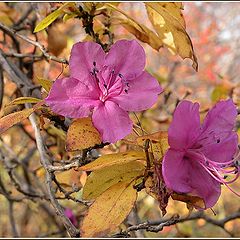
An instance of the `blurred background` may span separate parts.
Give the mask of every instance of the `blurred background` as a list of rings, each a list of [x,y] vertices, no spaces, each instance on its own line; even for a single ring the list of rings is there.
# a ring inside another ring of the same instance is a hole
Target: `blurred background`
[[[232,97],[235,103],[240,107],[240,29],[240,2],[184,2],[184,9],[183,13],[186,23],[187,32],[192,40],[194,49],[199,62],[199,72],[194,71],[189,60],[182,60],[179,56],[174,56],[165,48],[156,51],[146,44],[142,43],[147,55],[147,70],[156,77],[164,89],[164,93],[159,98],[159,102],[151,109],[143,114],[138,114],[142,125],[149,133],[167,129],[171,120],[171,113],[174,109],[177,101],[186,98],[200,103],[202,115],[219,100]],[[5,190],[13,195],[16,201],[12,204],[0,193],[0,237],[13,237],[11,222],[13,217],[19,235],[23,237],[67,237],[66,233],[63,228],[50,204],[39,196],[25,196],[11,178],[11,171],[15,171],[20,180],[26,178],[34,187],[44,188],[44,172],[40,165],[39,158],[34,142],[33,130],[27,120],[20,124],[13,127],[2,135],[0,146],[3,152],[11,159],[24,162],[32,175],[26,177],[22,167],[12,165],[7,169],[0,159],[0,183],[4,184]],[[32,34],[35,25],[59,5],[55,3],[6,3],[0,2],[0,22],[10,27],[14,26],[16,31],[33,39],[46,46],[51,54],[61,58],[69,58],[71,47],[75,42],[89,40],[83,28],[79,19],[70,19],[64,23],[60,17],[45,31],[37,33],[34,38]],[[139,232],[132,236],[139,237],[240,237],[240,220],[236,219],[226,224],[225,229],[209,223],[202,219],[196,219],[165,228],[159,233]],[[128,221],[157,221],[162,217],[156,200],[149,196],[142,190],[139,195],[135,210],[129,216]],[[45,61],[41,60],[34,62],[31,72],[24,71],[33,81],[37,85],[38,78],[54,80],[60,75],[68,75],[69,69],[61,64],[51,61]],[[205,211],[208,216],[215,219],[222,219],[239,211],[240,207],[240,199],[226,188],[222,186],[222,194],[218,202],[213,209],[216,215],[210,210]],[[54,129],[48,129],[45,139],[53,156],[57,159],[69,160],[69,156],[64,150],[64,137]],[[118,6],[134,19],[153,29],[148,19],[144,4],[140,2],[123,2]],[[70,170],[57,175],[59,182],[67,189],[77,185],[80,190],[86,179],[86,174]],[[4,76],[4,94],[0,116],[12,112],[12,108],[5,109],[4,106],[19,95],[17,87],[11,80]],[[61,204],[66,208],[71,209],[79,224],[85,212],[85,207],[74,201],[64,198],[60,192],[56,192],[60,199]],[[170,200],[167,210],[167,217],[176,214],[187,217],[188,211],[184,203]],[[114,41],[121,39],[136,39],[125,28],[113,22],[110,29],[114,34]],[[0,29],[0,47],[14,62],[13,43]],[[124,150],[126,146],[120,143],[115,146],[106,147],[100,152],[109,153]],[[20,41],[21,51],[26,54],[35,50],[33,46],[24,41]],[[101,22],[96,19],[94,23],[95,32],[101,28]],[[240,193],[239,181],[232,185]],[[81,190],[72,194],[76,198],[81,197]],[[30,64],[32,59],[26,59],[26,64]],[[238,132],[240,136],[240,124],[238,119]],[[47,94],[42,92],[43,98]]]

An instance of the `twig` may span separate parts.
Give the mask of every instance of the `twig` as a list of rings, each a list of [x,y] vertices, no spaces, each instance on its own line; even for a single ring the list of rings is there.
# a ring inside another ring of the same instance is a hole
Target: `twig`
[[[16,36],[29,43],[30,44],[34,45],[34,46],[38,47],[43,54],[46,59],[61,63],[66,64],[68,64],[68,61],[66,59],[58,58],[54,56],[49,54],[44,46],[42,45],[38,42],[34,41],[31,39],[25,36],[20,34],[14,30],[1,23],[0,24],[0,29],[8,33],[12,36]]]

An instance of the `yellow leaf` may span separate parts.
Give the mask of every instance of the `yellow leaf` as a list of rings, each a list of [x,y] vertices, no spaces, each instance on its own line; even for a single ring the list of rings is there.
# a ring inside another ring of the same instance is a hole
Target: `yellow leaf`
[[[63,13],[64,13],[64,9],[67,8],[67,7],[72,5],[74,3],[69,2],[64,4],[59,8],[50,14],[37,24],[37,25],[34,30],[34,33],[38,32],[46,28],[47,27],[53,22]]]
[[[103,193],[103,194],[99,196],[91,206],[87,214],[83,220],[80,231],[83,238],[91,237],[102,237],[111,232],[115,230],[124,220],[130,212],[133,207],[136,200],[137,194],[136,190],[132,187],[134,183],[122,182],[112,186]]]
[[[8,104],[7,105],[7,106],[14,105],[29,103],[37,103],[42,101],[43,100],[31,97],[20,97],[16,99],[15,99]]]
[[[88,148],[93,147],[98,144],[101,144],[101,138],[99,133],[92,123],[91,118],[80,118],[82,119],[77,119],[73,121],[68,130],[67,134],[66,147],[67,151],[73,151],[82,150]]]
[[[114,165],[119,165],[139,160],[145,160],[145,154],[144,152],[136,151],[130,151],[128,152],[112,154],[109,154],[102,156],[94,161],[88,164],[81,167],[80,168],[81,170],[88,171],[92,171],[100,169]]]
[[[143,175],[144,173],[145,167],[144,162],[136,161],[119,165],[115,165],[103,168],[100,169],[92,172],[88,177],[83,189],[83,199],[88,200],[92,200],[99,196],[101,194],[106,190],[113,185],[118,183],[119,182],[130,182],[138,177]]]
[[[181,11],[182,5],[171,2],[147,2],[145,3],[148,15],[148,16],[160,39],[161,39],[163,43],[172,53],[180,55],[183,59],[188,58],[192,59],[193,65],[192,63],[193,68],[197,71],[198,67],[198,63],[194,51],[191,39],[190,38],[186,31],[185,22]]]
[[[169,146],[168,143],[168,133],[166,132],[157,132],[152,134],[141,136],[142,137],[137,137],[137,142],[140,146],[144,147],[146,140],[149,139],[150,141],[150,145],[148,151],[153,153],[155,159],[158,160],[162,159],[162,158],[166,152]]]
[[[56,10],[43,19],[42,21],[38,23],[34,30],[34,33],[38,32],[46,28],[47,27],[59,17],[63,12],[61,9],[58,9]]]
[[[14,125],[20,122],[30,116],[34,111],[33,107],[28,109],[25,109],[21,111],[15,112],[3,117],[3,118],[0,119],[0,134],[1,134]]]
[[[117,20],[116,24],[118,24],[122,26],[128,31],[133,34],[136,38],[143,42],[148,44],[153,48],[157,50],[159,50],[162,46],[163,43],[162,42],[160,38],[152,31],[144,25],[139,23],[132,18],[123,11],[112,4],[106,4],[109,8],[119,12],[122,14],[126,17],[126,19],[116,18],[115,19]]]
[[[40,85],[45,89],[47,93],[49,92],[53,84],[53,82],[51,80],[37,77],[37,80]]]

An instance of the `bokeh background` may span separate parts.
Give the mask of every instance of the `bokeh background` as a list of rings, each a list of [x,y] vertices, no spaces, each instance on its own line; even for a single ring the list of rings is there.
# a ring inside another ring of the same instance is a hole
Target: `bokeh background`
[[[199,63],[199,69],[197,73],[191,68],[191,62],[172,55],[167,49],[154,50],[146,44],[141,43],[147,54],[147,70],[157,78],[165,90],[155,107],[139,117],[144,128],[151,133],[160,130],[167,130],[171,120],[170,115],[177,101],[184,98],[200,102],[202,115],[218,100],[230,97],[240,106],[240,29],[240,2],[184,2],[184,16],[188,32],[193,42],[194,49]],[[67,234],[56,227],[57,218],[51,206],[41,199],[25,199],[15,203],[12,210],[6,198],[0,194],[0,237],[11,237],[12,233],[9,219],[12,211],[20,235],[24,237],[63,237]],[[33,132],[27,119],[22,125],[14,126],[1,136],[1,147],[9,154],[9,158],[16,158],[27,163],[42,185],[44,181],[44,174],[41,170],[38,154],[31,139]],[[48,30],[37,34],[39,42],[48,47],[50,53],[59,57],[68,58],[73,42],[89,40],[78,19],[71,19],[65,23],[60,20],[54,22]],[[204,220],[189,221],[165,228],[159,233],[137,232],[135,237],[143,237],[240,237],[240,220],[236,219],[226,224],[227,233],[223,228],[208,223]],[[54,3],[0,3],[0,21],[9,26],[17,22],[31,5],[33,9],[27,18],[23,20],[26,25],[35,17],[37,23],[58,6]],[[216,215],[210,210],[205,211],[209,217],[216,219],[222,219],[240,210],[240,199],[223,186],[222,194],[218,202],[213,208]],[[140,222],[149,220],[157,221],[162,217],[156,200],[141,191],[136,207],[137,217]],[[37,77],[55,80],[63,70],[62,75],[68,75],[68,68],[63,69],[61,64],[54,62],[39,61],[34,64],[33,81],[37,83]],[[139,2],[126,3],[120,3],[119,7],[125,11],[133,18],[151,28],[143,3]],[[74,185],[83,185],[87,175],[72,171],[68,171],[59,175],[59,181],[67,187]],[[64,141],[54,131],[52,136],[46,139],[52,147],[52,154],[59,159],[67,157],[63,150],[59,153],[59,145],[64,145]],[[3,107],[18,95],[17,87],[6,76],[4,82],[5,86],[3,102]],[[1,161],[0,162],[0,179],[14,196],[21,197],[22,195],[14,187]],[[167,210],[167,216],[174,214],[187,215],[188,211],[184,203],[170,200]],[[61,204],[67,208],[71,208],[79,222],[84,212],[82,205],[68,200],[62,200]],[[115,36],[114,40],[125,38],[130,39],[136,38],[121,26],[112,24],[112,30]],[[0,48],[11,54],[11,41],[5,38],[0,30]],[[123,144],[118,146],[104,148],[101,153],[109,153],[125,147]],[[23,41],[20,48],[27,53],[32,51],[34,47]],[[240,193],[240,180],[232,186]],[[1,107],[0,116],[13,109],[5,109]],[[96,31],[102,25],[97,20],[94,24]],[[31,36],[28,31],[18,29],[19,33]],[[135,216],[132,212],[129,221],[136,221]],[[20,168],[17,173],[22,177],[23,173]],[[74,195],[79,198],[81,191]],[[240,128],[239,119],[238,120],[238,128]],[[7,44],[2,44],[6,40]]]

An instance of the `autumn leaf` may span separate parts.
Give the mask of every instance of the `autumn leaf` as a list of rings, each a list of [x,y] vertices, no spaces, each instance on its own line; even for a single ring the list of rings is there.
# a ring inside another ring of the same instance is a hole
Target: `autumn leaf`
[[[188,207],[189,208],[194,207],[198,208],[205,209],[205,203],[203,199],[197,196],[193,196],[188,194],[184,194],[172,193],[171,196],[173,200],[181,201],[186,203]]]
[[[117,18],[112,19],[116,21],[115,24],[118,24],[122,26],[128,31],[133,34],[136,38],[143,42],[148,44],[153,48],[157,50],[158,50],[162,47],[162,43],[159,37],[151,30],[144,25],[139,23],[132,18],[123,11],[112,4],[105,4],[111,9],[117,11],[124,15],[126,18],[127,19]]]
[[[109,233],[117,229],[117,228],[124,220],[130,212],[133,207],[137,197],[137,191],[133,187],[134,181],[130,183],[128,182],[122,182],[118,183],[107,189],[104,193],[99,196],[91,206],[81,225],[80,229],[82,237],[86,238],[89,237],[101,237],[105,236]]]
[[[47,93],[49,92],[53,84],[53,82],[51,80],[38,77],[37,76],[37,80],[40,85],[45,89]]]
[[[101,144],[101,138],[99,133],[95,127],[93,125],[91,118],[80,118],[82,119],[77,119],[73,121],[68,130],[67,134],[66,147],[67,151],[73,151],[82,150],[88,148],[93,147],[98,144]]]
[[[113,185],[118,183],[119,182],[130,182],[138,177],[143,175],[145,170],[145,162],[143,161],[133,161],[135,162],[131,162],[125,163],[120,165],[120,164],[109,166],[93,171],[88,177],[83,189],[83,199],[88,200],[92,200],[99,196],[101,194],[106,190]]]
[[[159,37],[163,43],[172,53],[180,55],[183,59],[188,58],[192,59],[193,65],[192,63],[193,68],[197,71],[198,67],[198,63],[194,51],[193,47],[192,42],[186,30],[185,22],[181,11],[182,5],[171,2],[146,2],[145,5],[147,10],[148,16]]]
[[[30,97],[21,97],[14,99],[14,100],[7,104],[7,106],[16,105],[28,103],[37,103],[42,101],[41,99]]]
[[[46,28],[47,27],[53,22],[62,14],[64,13],[64,9],[70,6],[75,6],[75,4],[70,2],[66,3],[64,3],[61,7],[54,11],[43,19],[43,20],[38,23],[34,30],[34,33],[38,32]]]
[[[145,160],[145,153],[141,151],[131,151],[122,153],[108,154],[100,157],[94,161],[88,164],[81,167],[80,166],[80,170],[89,171],[93,171],[104,168],[109,167],[116,164],[120,165],[125,164],[129,162],[140,160]]]
[[[138,145],[144,147],[146,140],[149,139],[150,141],[150,145],[148,151],[153,153],[155,159],[158,160],[162,159],[162,158],[166,152],[169,146],[168,143],[168,133],[166,132],[164,132],[160,131],[162,132],[157,132],[152,134],[141,136],[142,137],[137,137],[136,142],[137,140]]]
[[[0,134],[1,134],[14,125],[29,117],[34,111],[33,107],[28,109],[25,109],[21,111],[15,112],[3,117],[3,118],[0,119]]]

